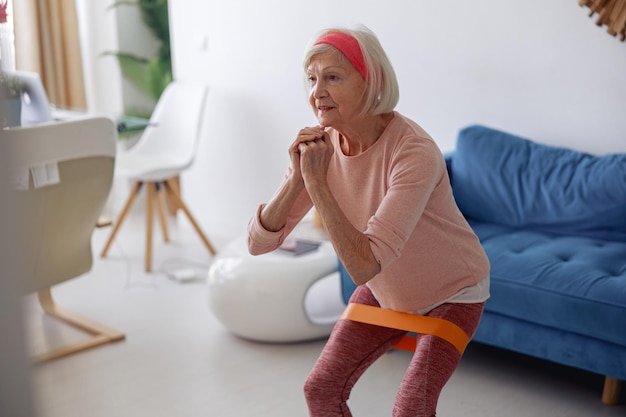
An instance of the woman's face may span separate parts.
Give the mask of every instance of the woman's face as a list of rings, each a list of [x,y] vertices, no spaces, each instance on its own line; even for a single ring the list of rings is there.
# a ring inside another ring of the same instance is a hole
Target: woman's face
[[[363,106],[362,100],[366,85],[362,76],[340,52],[332,50],[315,55],[307,68],[307,75],[309,86],[309,102],[321,126],[339,129],[348,126],[358,118]]]

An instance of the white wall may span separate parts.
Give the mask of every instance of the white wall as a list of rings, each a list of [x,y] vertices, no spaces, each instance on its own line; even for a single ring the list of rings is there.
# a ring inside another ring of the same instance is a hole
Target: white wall
[[[209,83],[211,87],[204,137],[194,167],[183,176],[183,195],[209,235],[233,236],[243,232],[247,221],[259,203],[267,200],[276,188],[288,163],[286,148],[301,127],[317,123],[308,108],[302,81],[301,59],[306,45],[323,27],[364,23],[377,33],[396,70],[402,90],[398,110],[416,120],[436,139],[443,151],[453,150],[457,131],[468,124],[481,123],[543,142],[596,153],[626,151],[626,45],[606,33],[575,0],[528,1],[514,0],[438,0],[397,0],[385,3],[372,0],[321,0],[311,3],[282,0],[254,1],[232,0],[169,0],[174,70],[177,78]]]

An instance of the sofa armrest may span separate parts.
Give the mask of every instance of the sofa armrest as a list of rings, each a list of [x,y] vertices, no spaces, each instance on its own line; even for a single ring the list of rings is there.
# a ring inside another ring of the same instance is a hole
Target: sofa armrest
[[[340,283],[343,302],[347,305],[352,294],[356,289],[357,285],[353,281],[341,261],[339,259],[338,264],[338,271],[340,275]]]

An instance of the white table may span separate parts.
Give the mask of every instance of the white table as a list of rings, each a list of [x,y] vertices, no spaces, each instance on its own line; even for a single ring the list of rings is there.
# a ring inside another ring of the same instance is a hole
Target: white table
[[[279,250],[263,255],[253,256],[247,251],[246,237],[242,236],[220,251],[213,261],[208,273],[207,290],[210,308],[221,323],[232,332],[244,338],[267,342],[292,342],[318,339],[329,335],[332,328],[345,306],[342,305],[337,268],[337,258],[329,240],[320,240],[322,245],[315,251],[297,257]],[[321,294],[322,307],[314,308],[318,311],[313,315],[309,295],[317,285],[326,281],[326,295]]]

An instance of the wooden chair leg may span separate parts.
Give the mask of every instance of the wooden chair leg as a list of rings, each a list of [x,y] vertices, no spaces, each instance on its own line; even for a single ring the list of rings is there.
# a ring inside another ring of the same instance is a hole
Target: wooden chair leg
[[[619,402],[620,395],[621,381],[617,379],[610,377],[606,376],[603,391],[602,398],[602,402],[607,405],[617,405]]]
[[[134,201],[140,190],[142,183],[138,181],[134,185],[132,190],[118,218],[115,222],[114,227],[100,255],[102,257],[106,257],[108,251],[121,225]]]
[[[169,236],[167,224],[165,204],[166,195],[164,184],[160,183],[162,184],[158,184],[156,190],[157,190],[156,195],[157,205],[160,223],[164,241],[169,242],[170,241]]]
[[[166,199],[167,203],[168,211],[171,216],[176,215],[178,210],[180,207],[177,203],[174,198],[171,197],[171,193],[167,189],[166,192]],[[174,177],[172,177],[172,179],[177,186],[178,193],[180,196],[181,191],[180,190],[180,176],[178,175]]]
[[[170,194],[173,198],[179,207],[186,215],[192,224],[194,228],[200,237],[204,244],[212,255],[217,254],[214,248],[199,226],[195,219],[183,201],[180,195],[176,184],[173,179],[169,179],[165,181],[166,186],[170,192]]]
[[[150,181],[147,186],[147,194],[146,229],[146,236],[145,271],[150,273],[152,269],[152,246],[153,210],[154,212],[153,206],[155,195],[155,190],[156,184]]]
[[[83,331],[92,335],[92,337],[86,340],[58,348],[35,357],[36,362],[41,363],[62,357],[104,344],[119,341],[125,339],[125,334],[65,309],[56,305],[52,297],[50,288],[38,292],[39,301],[44,311],[49,315]]]

